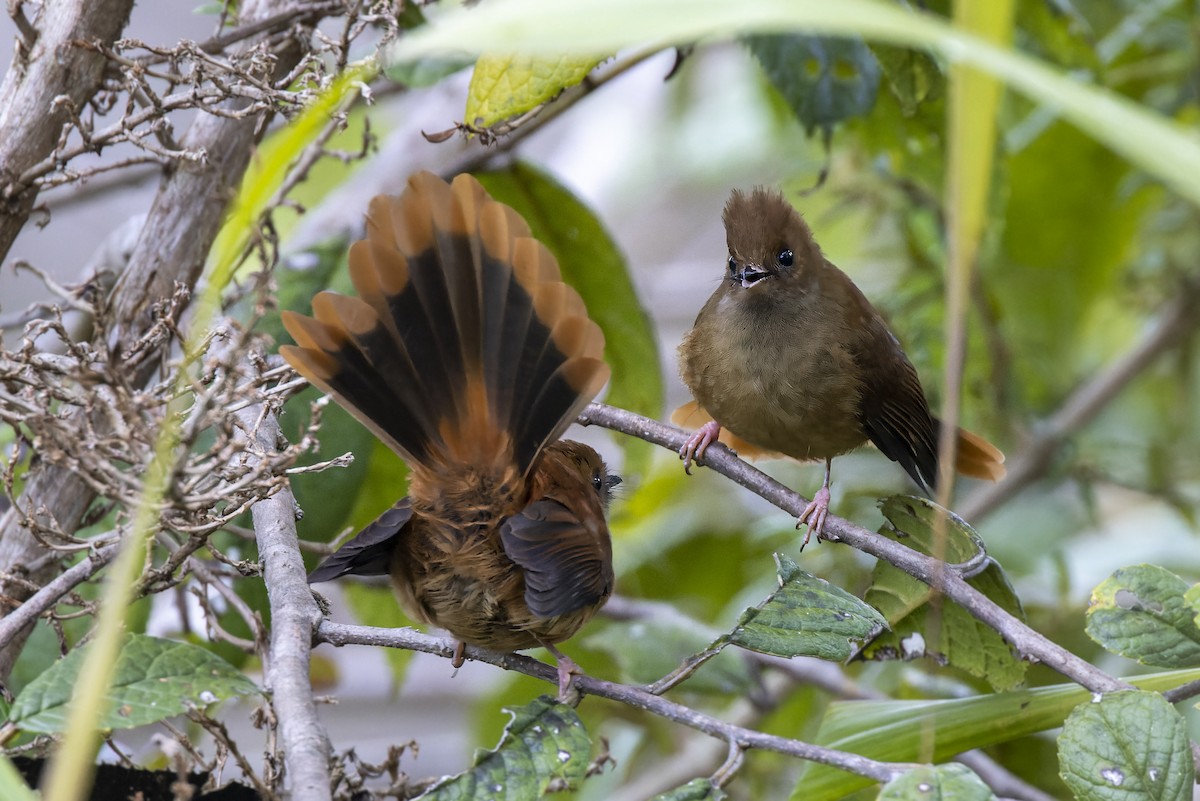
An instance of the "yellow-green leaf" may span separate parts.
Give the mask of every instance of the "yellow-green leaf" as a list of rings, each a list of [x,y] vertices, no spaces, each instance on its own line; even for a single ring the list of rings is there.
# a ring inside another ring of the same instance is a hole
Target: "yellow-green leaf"
[[[522,114],[552,99],[565,89],[578,84],[602,60],[591,56],[576,56],[540,57],[512,54],[484,54],[477,60],[470,83],[464,119],[470,125],[483,128]]]

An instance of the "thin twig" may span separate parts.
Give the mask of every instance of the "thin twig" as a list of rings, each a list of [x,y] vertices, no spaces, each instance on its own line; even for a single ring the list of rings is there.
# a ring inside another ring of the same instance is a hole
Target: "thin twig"
[[[638,688],[585,676],[576,676],[573,684],[580,692],[621,702],[745,748],[768,750],[835,767],[881,782],[890,781],[915,766],[905,763],[887,763],[797,740],[768,734],[728,723]],[[453,658],[457,642],[422,634],[410,628],[385,629],[336,623],[325,618],[317,628],[317,640],[339,646],[353,644],[395,647]],[[554,684],[558,682],[556,669],[548,664],[520,654],[498,652],[467,646],[465,652],[467,658],[525,674]]]
[[[94,550],[84,559],[62,573],[31,596],[16,609],[4,615],[0,620],[0,647],[7,643],[19,632],[34,622],[42,614],[54,607],[61,599],[75,588],[90,578],[111,561],[117,552],[117,544],[111,544]]]

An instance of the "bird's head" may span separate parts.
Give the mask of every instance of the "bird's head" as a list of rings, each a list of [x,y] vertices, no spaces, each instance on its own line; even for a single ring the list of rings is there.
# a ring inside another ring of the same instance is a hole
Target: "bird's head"
[[[782,285],[804,282],[810,267],[821,262],[822,255],[802,217],[779,192],[758,186],[750,192],[734,190],[724,209],[723,218],[727,234],[728,254],[725,279],[728,291],[772,292]]]

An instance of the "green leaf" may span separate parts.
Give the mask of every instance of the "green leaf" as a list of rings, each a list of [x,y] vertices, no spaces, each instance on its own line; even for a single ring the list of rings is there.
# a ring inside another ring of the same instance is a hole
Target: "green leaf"
[[[129,635],[115,665],[113,681],[105,702],[106,713],[98,724],[101,729],[126,729],[148,724],[185,712],[192,706],[203,707],[226,699],[259,693],[258,687],[231,665],[202,647],[186,643],[142,635]],[[91,644],[75,649],[27,686],[13,703],[10,720],[23,730],[42,733],[54,733],[62,730],[78,676]]]
[[[524,801],[541,797],[549,791],[576,789],[585,777],[589,765],[591,742],[575,710],[543,695],[526,706],[508,710],[513,716],[495,750],[480,752],[471,770],[440,782],[419,798],[429,801]]]
[[[625,260],[616,245],[589,209],[564,187],[539,170],[519,162],[503,170],[476,175],[488,192],[520,213],[529,224],[534,235],[556,256],[565,281],[580,293],[593,320],[600,326],[606,336],[605,357],[613,369],[606,400],[610,403],[656,419],[662,412],[664,392],[655,332],[633,286]],[[622,437],[627,472],[638,476],[646,471],[653,446],[633,437]]]
[[[953,763],[935,766],[922,766],[909,771],[883,786],[877,801],[956,801],[988,801],[996,798],[989,787],[972,771],[964,765]]]
[[[484,128],[524,113],[554,98],[565,89],[577,85],[603,59],[575,56],[537,57],[509,53],[481,55],[476,63],[469,87],[464,121],[475,127]]]
[[[1087,613],[1086,633],[1106,650],[1151,666],[1174,668],[1200,665],[1200,632],[1195,621],[1195,610],[1185,598],[1190,586],[1181,578],[1159,566],[1145,564],[1119,569],[1093,590]]]
[[[939,606],[930,607],[932,592],[929,586],[881,560],[876,566],[865,600],[885,615],[892,631],[879,637],[862,650],[866,659],[907,659],[930,656],[988,681],[997,690],[1011,689],[1022,682],[1027,665],[1015,656],[998,632],[977,619],[959,605],[939,595]],[[927,555],[938,554],[950,565],[978,559],[984,548],[982,540],[964,521],[952,514],[947,514],[946,538],[940,547],[934,542],[934,521],[943,511],[929,499],[897,495],[883,500],[882,511],[888,522],[879,532]],[[987,566],[967,582],[1019,619],[1025,618],[1020,602],[999,565],[985,556]]]
[[[886,762],[943,761],[963,751],[991,746],[1060,726],[1074,708],[1090,700],[1093,694],[1075,684],[1062,684],[1034,689],[936,701],[838,701],[830,704],[814,742]],[[810,765],[805,771],[800,786],[804,801],[833,801],[872,783],[870,779],[821,765]],[[1131,684],[1147,691],[1161,692],[1200,678],[1200,670],[1194,669],[1139,676],[1125,679]]]
[[[874,106],[880,75],[879,65],[871,51],[862,41],[856,39],[786,34],[747,37],[746,43],[772,84],[780,92],[809,134],[818,129],[828,137],[834,125],[848,118],[865,115]]]
[[[1191,798],[1195,772],[1184,719],[1160,694],[1141,691],[1120,691],[1103,695],[1099,701],[1081,704],[1068,718],[1058,739],[1061,776],[1079,801],[1115,801],[1119,799],[1153,799],[1157,801],[1184,801]]]
[[[902,113],[906,116],[914,115],[921,104],[939,98],[944,92],[945,80],[937,63],[927,53],[909,48],[880,45],[873,45],[871,49],[877,60],[891,92],[899,103]]]
[[[21,774],[7,755],[0,754],[0,797],[9,801],[38,801],[39,797],[28,785]]]
[[[626,683],[649,684],[674,670],[687,658],[706,649],[713,638],[704,631],[667,623],[638,621],[611,625],[586,637],[584,645],[608,653],[617,664]],[[685,684],[688,691],[727,695],[741,694],[749,689],[753,683],[749,668],[742,656],[735,652],[721,652],[705,663]]]
[[[776,553],[780,588],[758,606],[745,610],[728,641],[754,651],[785,657],[808,656],[843,662],[854,653],[855,644],[870,639],[886,629],[887,623],[877,610],[839,587],[805,572],[786,556]]]
[[[697,778],[684,785],[655,796],[649,801],[722,801],[727,798],[727,794],[719,787],[713,784],[709,778]]]
[[[1189,606],[1193,615],[1193,625],[1200,627],[1200,583],[1189,588],[1184,594],[1184,600]]]

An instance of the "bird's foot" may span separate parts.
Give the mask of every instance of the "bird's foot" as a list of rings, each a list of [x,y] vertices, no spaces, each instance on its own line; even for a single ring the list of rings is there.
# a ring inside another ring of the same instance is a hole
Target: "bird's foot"
[[[465,649],[466,643],[462,641],[457,641],[454,649],[452,661],[452,666],[454,669],[452,676],[457,675],[457,671],[465,663]]]
[[[680,457],[684,462],[685,472],[690,476],[690,468],[693,462],[700,464],[709,445],[718,440],[721,426],[715,421],[709,421],[702,426],[689,437],[679,451]]]
[[[580,699],[580,693],[573,685],[573,677],[585,675],[582,669],[569,657],[564,654],[551,644],[543,643],[545,647],[555,659],[558,684],[558,702],[572,706],[577,705]]]
[[[813,499],[799,515],[796,525],[797,530],[804,525],[809,526],[801,546],[801,551],[807,544],[814,533],[819,541],[822,537],[830,500],[830,492],[828,486],[822,486],[815,494]]]

